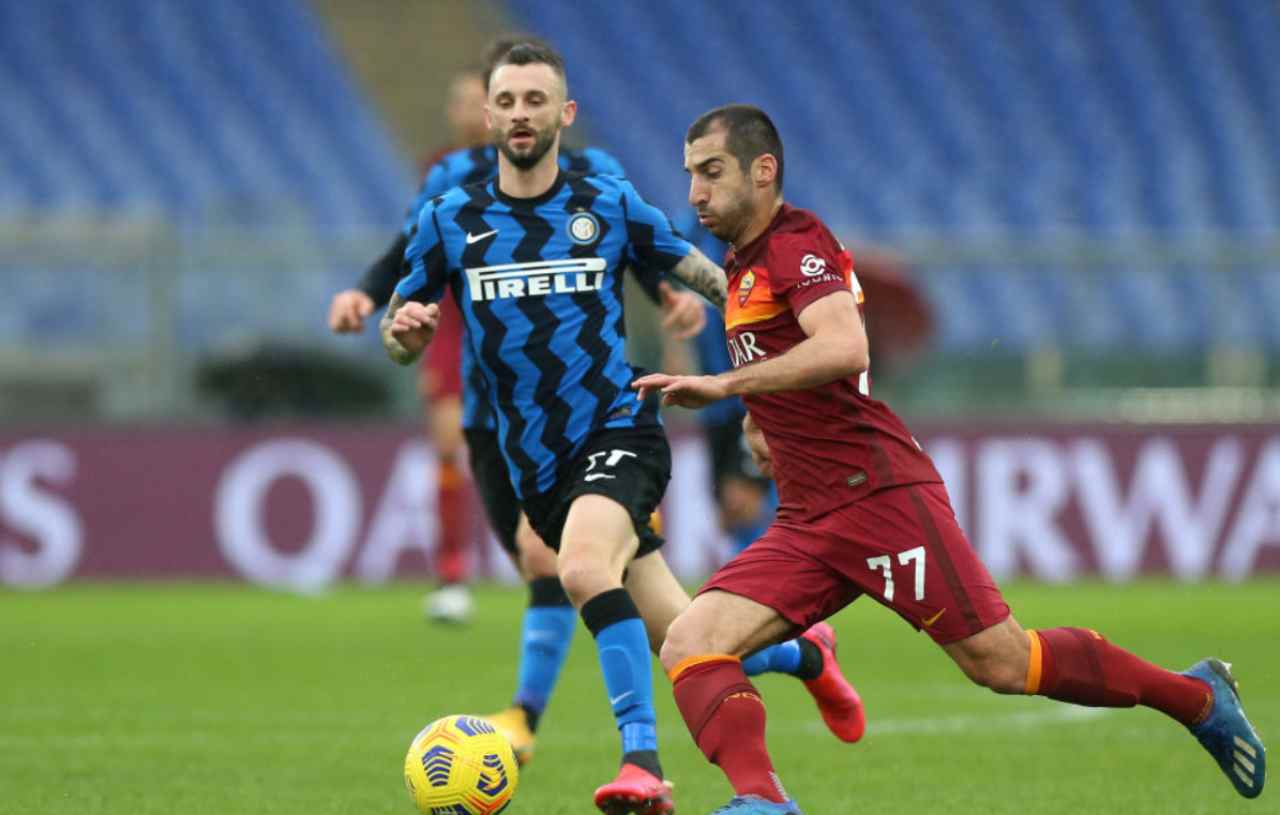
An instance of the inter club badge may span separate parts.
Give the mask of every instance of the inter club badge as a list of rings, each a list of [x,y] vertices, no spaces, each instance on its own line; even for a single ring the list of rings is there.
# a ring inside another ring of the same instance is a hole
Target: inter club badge
[[[568,218],[567,228],[570,239],[577,245],[590,245],[596,240],[600,233],[599,222],[593,214],[585,211],[581,211]]]

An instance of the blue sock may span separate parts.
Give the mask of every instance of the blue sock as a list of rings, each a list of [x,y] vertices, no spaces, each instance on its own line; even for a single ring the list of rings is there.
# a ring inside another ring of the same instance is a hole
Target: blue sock
[[[548,702],[568,654],[574,633],[577,615],[556,578],[542,578],[530,582],[531,598],[523,620],[517,688],[513,702],[525,709],[531,730],[536,728],[538,719]]]
[[[626,590],[620,588],[601,593],[586,603],[581,612],[584,621],[595,637],[599,659],[610,704],[621,735],[624,762],[636,764],[660,777],[662,773],[657,757],[656,715],[654,707],[649,643],[645,627],[633,602]]]
[[[772,672],[796,675],[802,665],[802,654],[799,641],[794,639],[759,650],[742,661],[742,668],[749,677]]]

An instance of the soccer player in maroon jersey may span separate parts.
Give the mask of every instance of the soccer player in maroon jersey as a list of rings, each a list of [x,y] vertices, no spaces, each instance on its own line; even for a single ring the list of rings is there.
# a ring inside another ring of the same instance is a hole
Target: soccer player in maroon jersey
[[[1184,673],[1170,672],[1125,651],[1090,629],[1022,630],[958,525],[939,474],[900,419],[887,406],[869,397],[868,348],[851,256],[815,215],[782,202],[783,147],[773,122],[758,108],[736,104],[709,111],[692,124],[686,136],[685,166],[691,175],[690,200],[705,227],[732,245],[725,264],[728,284],[724,318],[734,370],[715,376],[648,375],[634,382],[641,391],[660,390],[665,403],[696,408],[731,395],[741,395],[749,411],[747,430],[756,453],[778,482],[780,505],[776,521],[761,538],[714,575],[669,629],[660,657],[674,684],[675,700],[699,749],[725,772],[736,793],[720,812],[735,815],[798,815],[799,809],[782,789],[765,746],[765,707],[741,668],[741,658],[835,613],[861,595],[867,593],[930,635],[974,682],[1005,694],[1036,694],[1083,705],[1113,707],[1149,706],[1190,728],[1243,796],[1259,795],[1266,775],[1264,745],[1243,715],[1228,666],[1217,659],[1203,660]]]

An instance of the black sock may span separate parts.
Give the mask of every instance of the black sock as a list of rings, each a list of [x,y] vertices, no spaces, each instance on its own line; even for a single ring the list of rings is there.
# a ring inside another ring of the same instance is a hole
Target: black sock
[[[664,778],[663,773],[656,750],[638,750],[625,753],[622,758],[623,765],[629,763],[637,766],[651,773],[659,779]]]
[[[824,662],[821,650],[814,643],[802,637],[797,639],[801,654],[800,665],[795,675],[802,680],[812,680],[821,675],[824,667]]]
[[[529,582],[529,605],[538,607],[555,606],[568,606],[572,604],[560,581],[557,577],[536,578]]]
[[[519,706],[525,713],[527,725],[530,731],[536,733],[537,727],[542,712],[526,704],[520,704]]]

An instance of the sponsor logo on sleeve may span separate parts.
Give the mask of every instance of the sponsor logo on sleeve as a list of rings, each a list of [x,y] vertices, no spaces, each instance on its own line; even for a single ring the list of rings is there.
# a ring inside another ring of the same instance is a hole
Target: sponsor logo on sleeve
[[[811,253],[805,255],[801,261],[800,270],[803,275],[807,277],[816,277],[824,274],[827,270],[826,259]]]

